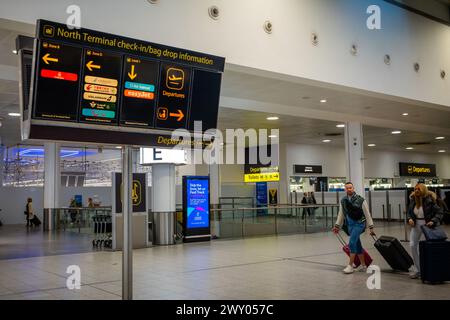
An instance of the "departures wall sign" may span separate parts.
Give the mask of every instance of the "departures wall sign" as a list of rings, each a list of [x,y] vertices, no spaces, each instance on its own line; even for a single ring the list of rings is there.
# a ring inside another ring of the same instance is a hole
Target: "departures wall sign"
[[[224,58],[119,36],[87,29],[69,30],[66,25],[44,20],[37,20],[37,41],[35,53],[34,80],[32,102],[32,119],[41,119],[55,121],[65,121],[126,127],[136,127],[150,129],[174,130],[179,128],[193,130],[192,123],[196,120],[204,122],[203,131],[216,127],[221,80],[225,62]]]

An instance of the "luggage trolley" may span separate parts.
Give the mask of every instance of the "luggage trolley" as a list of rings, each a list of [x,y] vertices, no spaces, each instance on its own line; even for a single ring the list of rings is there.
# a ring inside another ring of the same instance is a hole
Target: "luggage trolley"
[[[109,215],[97,215],[92,217],[93,223],[93,227],[94,239],[92,240],[92,244],[94,248],[108,248],[108,249],[112,248],[112,217]]]

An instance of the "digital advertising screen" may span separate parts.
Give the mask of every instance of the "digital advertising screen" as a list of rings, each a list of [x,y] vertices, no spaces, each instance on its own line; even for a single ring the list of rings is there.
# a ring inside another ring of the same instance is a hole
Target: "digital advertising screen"
[[[187,179],[187,224],[188,228],[205,228],[209,227],[209,181],[207,180]]]
[[[183,218],[185,234],[185,241],[190,238],[199,239],[203,236],[209,240],[210,236],[210,213],[209,208],[210,204],[209,189],[209,177],[205,176],[185,176],[183,179],[183,210],[184,218]]]

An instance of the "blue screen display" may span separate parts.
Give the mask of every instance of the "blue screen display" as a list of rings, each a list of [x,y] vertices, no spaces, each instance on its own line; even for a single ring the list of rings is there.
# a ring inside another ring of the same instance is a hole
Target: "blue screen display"
[[[187,179],[187,191],[186,189],[187,197],[187,228],[209,228],[209,180]]]

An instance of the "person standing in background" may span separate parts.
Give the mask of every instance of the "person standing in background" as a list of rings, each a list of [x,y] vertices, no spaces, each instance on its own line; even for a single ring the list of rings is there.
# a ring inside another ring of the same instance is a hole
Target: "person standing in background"
[[[410,246],[414,262],[414,266],[409,276],[413,279],[420,278],[420,267],[419,244],[420,239],[423,233],[421,229],[421,225],[426,225],[431,228],[433,228],[439,225],[443,216],[443,211],[436,201],[436,193],[429,191],[425,184],[419,182],[415,187],[413,192],[410,197],[410,202],[408,210],[408,215],[409,219],[408,222],[411,227],[410,240]]]
[[[26,227],[32,226],[31,219],[32,221],[33,215],[32,198],[28,198],[24,214],[25,214],[27,222]]]

